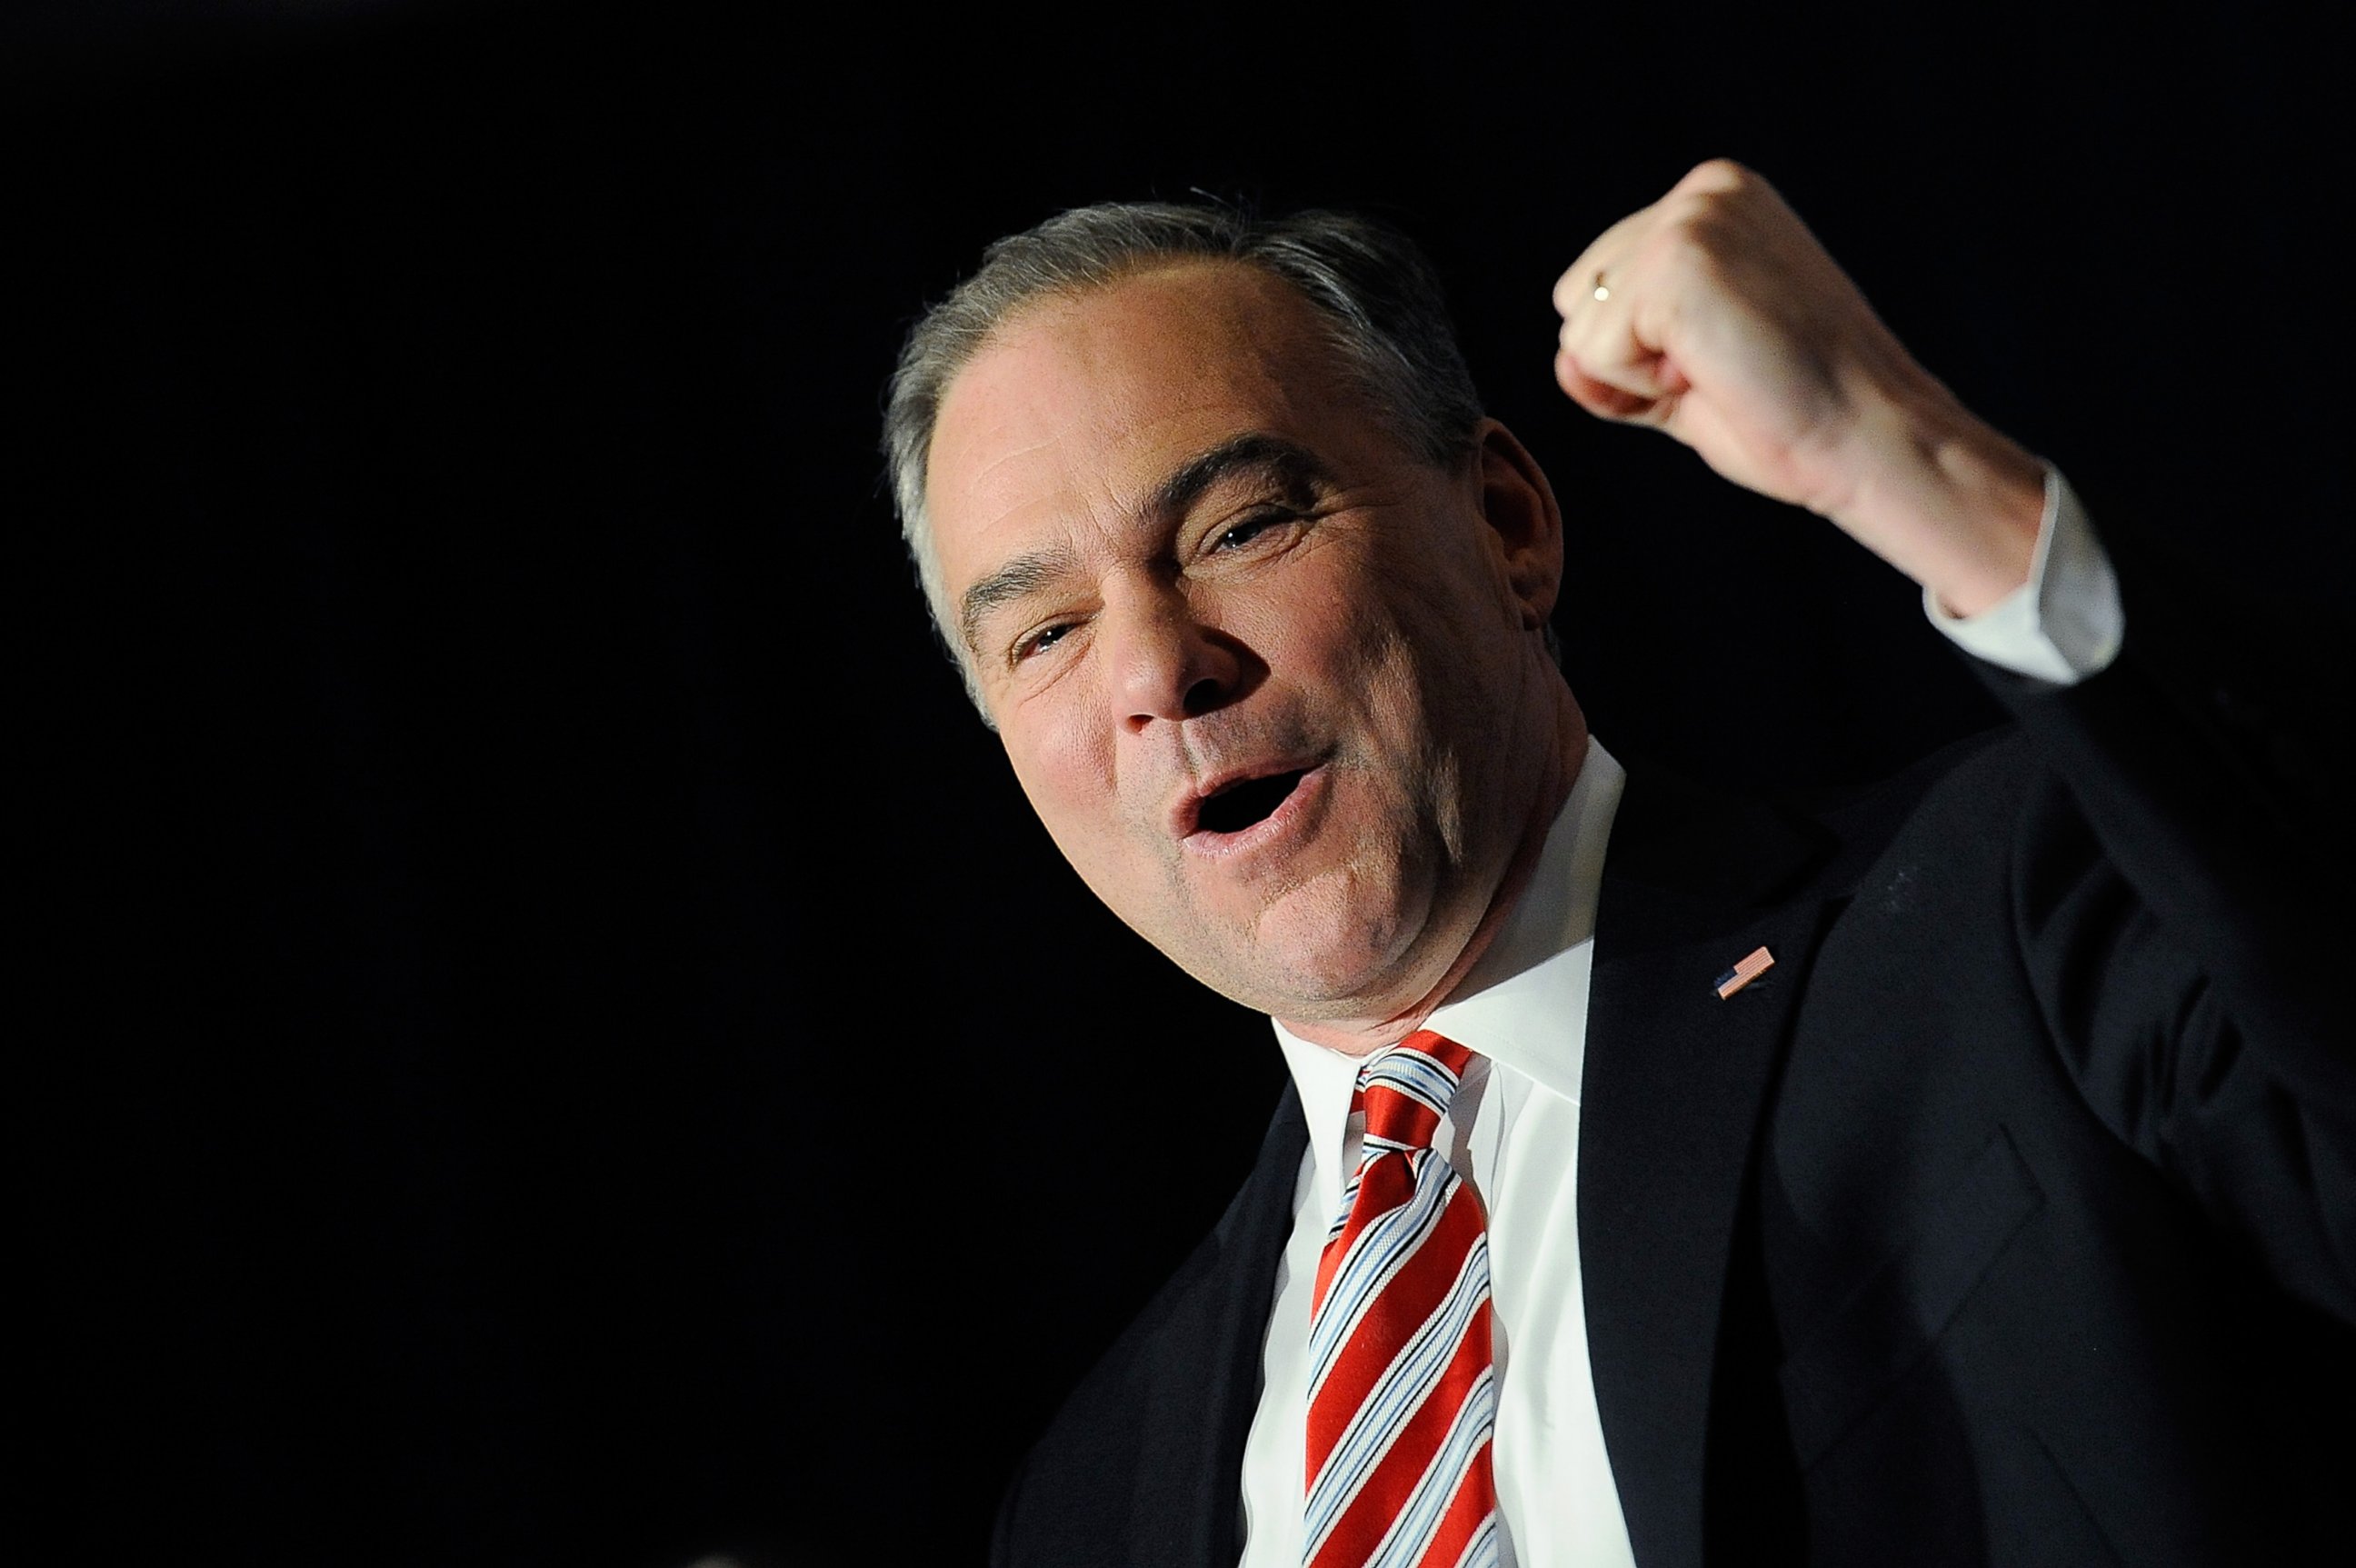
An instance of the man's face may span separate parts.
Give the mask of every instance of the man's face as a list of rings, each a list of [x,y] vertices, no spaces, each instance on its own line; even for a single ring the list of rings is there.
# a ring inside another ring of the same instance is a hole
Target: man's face
[[[1497,489],[1494,453],[1443,470],[1409,453],[1345,382],[1309,307],[1278,279],[1239,264],[1184,262],[1018,313],[949,386],[929,454],[928,501],[950,612],[1022,786],[1066,856],[1111,909],[1196,977],[1232,998],[1290,1021],[1391,1016],[1439,980],[1481,921],[1531,811],[1528,758],[1550,743],[1531,683],[1545,679],[1526,571],[1490,519]]]

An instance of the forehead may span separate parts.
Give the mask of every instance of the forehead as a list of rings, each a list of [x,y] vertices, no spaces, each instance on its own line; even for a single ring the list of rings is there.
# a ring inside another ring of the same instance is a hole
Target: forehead
[[[1191,456],[1250,430],[1282,435],[1315,448],[1357,440],[1367,424],[1311,308],[1288,284],[1258,269],[1231,262],[1187,262],[1145,270],[1107,286],[1029,306],[1006,322],[949,383],[927,458],[927,502],[946,576],[953,587],[988,535],[1044,508],[1119,512]]]

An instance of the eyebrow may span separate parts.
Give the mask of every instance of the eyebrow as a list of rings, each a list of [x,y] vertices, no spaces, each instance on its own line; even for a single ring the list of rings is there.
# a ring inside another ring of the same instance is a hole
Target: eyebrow
[[[1290,499],[1304,500],[1319,488],[1330,484],[1332,475],[1324,463],[1309,449],[1290,440],[1265,433],[1248,432],[1226,440],[1187,461],[1160,484],[1148,503],[1148,515],[1162,519],[1184,513],[1212,487],[1241,473],[1258,472],[1280,483]]]
[[[1221,443],[1187,460],[1157,485],[1143,508],[1143,518],[1157,521],[1183,515],[1215,486],[1241,475],[1257,473],[1276,481],[1288,499],[1301,504],[1332,482],[1331,470],[1316,455],[1296,442],[1266,433],[1246,432]],[[1057,546],[1017,556],[969,586],[959,598],[959,629],[969,651],[978,651],[981,622],[997,607],[1041,589],[1070,569],[1074,559],[1070,550]]]
[[[968,652],[978,654],[980,624],[997,607],[1035,592],[1065,574],[1073,563],[1072,552],[1058,546],[1016,557],[969,587],[959,600],[959,628]]]

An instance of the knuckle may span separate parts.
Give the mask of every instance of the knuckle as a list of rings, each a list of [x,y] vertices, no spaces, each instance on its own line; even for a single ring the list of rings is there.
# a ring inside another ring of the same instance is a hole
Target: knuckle
[[[1730,227],[1743,221],[1742,215],[1756,210],[1762,199],[1773,200],[1772,189],[1757,174],[1732,160],[1714,159],[1697,166],[1676,187],[1663,203],[1664,226],[1678,230],[1685,238],[1704,242],[1724,238]]]
[[[1742,188],[1755,181],[1756,176],[1743,165],[1732,159],[1718,157],[1706,160],[1695,166],[1680,182],[1680,186],[1704,190],[1728,192]]]

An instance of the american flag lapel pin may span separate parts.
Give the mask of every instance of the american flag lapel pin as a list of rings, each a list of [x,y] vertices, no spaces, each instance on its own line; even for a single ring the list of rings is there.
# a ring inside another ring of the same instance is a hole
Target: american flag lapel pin
[[[1739,961],[1714,982],[1716,993],[1720,1000],[1724,1000],[1744,988],[1773,964],[1775,959],[1765,946],[1761,946]]]

